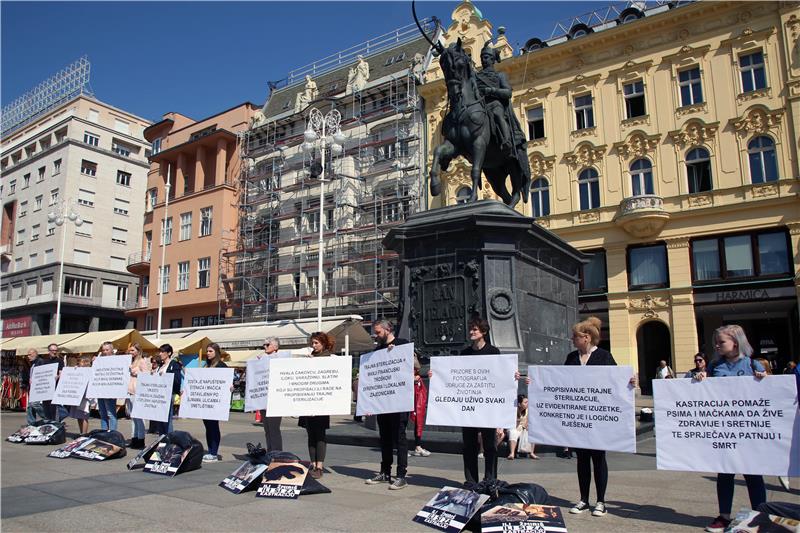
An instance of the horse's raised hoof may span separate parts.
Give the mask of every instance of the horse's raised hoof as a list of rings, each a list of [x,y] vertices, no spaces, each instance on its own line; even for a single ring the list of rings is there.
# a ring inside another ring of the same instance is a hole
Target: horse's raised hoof
[[[431,177],[430,186],[430,192],[432,196],[438,196],[441,192],[441,184],[439,179]]]

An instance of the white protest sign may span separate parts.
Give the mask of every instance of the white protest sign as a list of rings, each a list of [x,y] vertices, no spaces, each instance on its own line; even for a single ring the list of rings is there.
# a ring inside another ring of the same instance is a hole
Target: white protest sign
[[[517,354],[505,354],[501,355],[442,356],[431,358],[431,371],[426,424],[433,425],[488,428],[509,428],[516,426],[516,412],[515,401],[517,394],[517,383],[514,377],[517,367]]]
[[[94,361],[92,365],[92,375],[87,390],[86,394],[88,398],[111,399],[127,398],[128,394],[128,385],[130,378],[130,373],[131,355],[115,355],[113,356],[98,356]]]
[[[270,361],[275,358],[287,358],[291,357],[291,351],[279,351],[269,355],[264,355],[250,359],[246,362],[247,366],[246,375],[245,408],[243,409],[247,412],[266,409],[269,380],[270,366]]]
[[[131,417],[146,420],[152,420],[162,422],[168,422],[169,411],[172,406],[173,373],[157,374],[138,373]]]
[[[281,416],[350,415],[352,372],[352,356],[332,356],[328,357],[294,358],[288,359],[281,358],[271,361],[269,388],[266,415],[272,417]]]
[[[360,360],[356,415],[397,413],[414,411],[414,343],[395,346],[391,350],[383,349],[361,355]]]
[[[185,368],[184,391],[180,402],[179,416],[185,418],[227,421],[229,417],[231,401],[231,389],[233,381],[233,368]]]
[[[54,396],[56,385],[56,379],[58,372],[58,364],[54,363],[50,364],[46,364],[33,367],[31,374],[30,383],[29,397],[28,401],[31,403],[51,400]]]
[[[91,367],[64,367],[55,390],[53,401],[56,405],[71,406],[77,406],[81,404],[84,398],[91,375],[92,371]]]
[[[761,380],[748,376],[709,378],[702,381],[687,379],[653,380],[658,469],[783,476],[800,476],[800,419],[798,415],[797,392],[795,377],[790,375],[767,376]]]
[[[632,368],[627,366],[535,366],[527,368],[531,382],[528,388],[529,408],[528,434],[531,442],[577,448],[635,453],[636,449],[634,387],[629,383],[633,373]]]

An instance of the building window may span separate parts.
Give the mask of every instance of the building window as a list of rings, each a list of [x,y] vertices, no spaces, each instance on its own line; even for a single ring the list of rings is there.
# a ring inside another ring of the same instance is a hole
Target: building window
[[[49,249],[46,249],[44,253],[45,253],[44,258],[44,264],[49,264],[55,261],[55,257],[54,250],[53,248]]]
[[[600,207],[599,177],[597,171],[592,168],[587,168],[580,173],[578,181],[579,187],[580,210],[587,210]]]
[[[34,211],[38,211],[42,209],[43,195],[39,195],[35,197],[34,202]]]
[[[151,256],[152,246],[152,231],[148,231],[144,233],[145,239],[145,255],[147,260],[149,260]]]
[[[151,155],[155,155],[159,153],[161,150],[161,143],[162,139],[161,138],[157,138],[153,140],[151,148]]]
[[[544,119],[543,106],[539,105],[527,110],[527,115],[529,140],[541,139],[545,138]]]
[[[19,229],[21,230],[17,230],[17,237],[15,245],[21,245],[24,243],[25,239],[25,233],[26,233],[25,229]]]
[[[688,190],[690,194],[709,191],[712,191],[712,183],[711,168],[709,152],[703,148],[695,148],[688,152],[686,156],[686,165],[688,185]]]
[[[116,183],[126,187],[130,187],[131,181],[131,174],[122,171],[118,171],[116,178]]]
[[[183,262],[179,262],[178,267],[177,286],[176,290],[181,291],[189,289],[189,283],[190,263],[187,261]]]
[[[75,228],[75,234],[77,235],[89,237],[93,236],[93,223],[87,220],[83,220],[81,226]]]
[[[56,175],[60,174],[61,170],[61,165],[62,161],[63,160],[59,159],[54,161],[53,166],[53,170],[52,175]]]
[[[148,190],[147,194],[146,209],[148,213],[154,209],[157,202],[157,189],[153,188]]]
[[[744,93],[766,88],[766,80],[763,51],[758,51],[750,54],[739,56],[739,63],[741,76],[742,90]]]
[[[581,266],[580,271],[580,293],[602,293],[607,292],[606,255],[604,250],[598,251],[589,251],[585,252],[589,256],[589,263]]]
[[[180,214],[180,241],[187,240],[191,238],[192,217],[192,212],[189,212]]]
[[[628,84],[623,85],[623,94],[625,102],[626,114],[626,118],[629,119],[646,115],[644,88],[642,79]]]
[[[633,247],[628,249],[629,286],[629,290],[655,288],[662,288],[668,286],[668,273],[666,247],[663,243],[649,246]]]
[[[295,272],[294,274],[293,272],[293,282],[294,296],[299,298],[301,295],[301,286],[300,281],[301,277],[299,272]]]
[[[170,329],[181,328],[182,326],[182,318],[177,318],[179,319],[170,319],[169,326]]]
[[[778,180],[777,162],[774,144],[771,138],[764,136],[759,136],[752,140],[748,145],[748,152],[751,181],[754,184]]]
[[[94,281],[80,278],[65,277],[64,282],[64,294],[75,297],[88,298],[92,297],[93,282]]]
[[[59,189],[54,189],[50,191],[51,196],[50,197],[49,205],[52,206],[58,203],[59,197]]]
[[[210,235],[212,231],[212,207],[208,207],[204,208],[201,208],[200,212],[201,218],[200,233],[200,237]]]
[[[18,218],[22,218],[26,216],[27,214],[28,202],[26,201],[22,201],[19,205],[19,209]]]
[[[97,164],[86,160],[82,160],[81,165],[81,173],[90,176],[96,176],[97,168]]]
[[[96,135],[85,131],[84,135],[83,142],[90,145],[97,147],[99,144],[99,136]]]
[[[77,204],[88,207],[94,207],[95,192],[83,189],[79,189],[78,193]]]
[[[144,329],[147,330],[153,330],[154,316],[150,314],[149,314],[145,316],[145,320]]]
[[[112,151],[122,156],[126,157],[130,157],[131,152],[129,147],[121,143],[117,142],[112,142]]]
[[[171,244],[172,238],[172,230],[173,228],[172,217],[165,219],[167,220],[162,219],[162,244],[167,245]]]
[[[632,196],[650,195],[654,195],[654,189],[652,171],[652,165],[648,159],[640,159],[635,161],[631,164],[630,169],[632,184]]]
[[[46,233],[47,236],[53,236],[55,233],[55,223],[53,222],[48,221]]]
[[[30,174],[28,173],[23,176],[23,181],[22,188],[23,190],[28,188],[30,185]]]
[[[198,259],[198,288],[206,288],[210,287],[210,257],[206,257]]]
[[[43,181],[45,177],[46,167],[42,167],[38,168],[37,175],[37,183],[41,182]]]
[[[532,195],[533,217],[539,217],[548,216],[550,213],[549,190],[549,185],[548,180],[544,177],[539,177],[532,182]]]
[[[117,198],[114,199],[113,209],[114,213],[120,215],[127,216],[129,212],[129,207],[130,203],[128,201]]]
[[[468,202],[472,193],[472,188],[468,186],[463,186],[457,191],[456,196],[456,204],[464,204]]]
[[[89,266],[91,262],[91,252],[87,251],[75,249],[73,252],[73,262],[78,264],[85,265]]]
[[[31,241],[35,241],[39,239],[40,229],[40,224],[37,224],[32,226],[31,231]]]
[[[127,240],[128,231],[125,229],[116,227],[112,227],[112,235],[111,239],[112,243],[121,244],[126,244]]]
[[[692,242],[692,253],[693,275],[695,281],[707,281],[721,278],[718,239],[703,239]]]
[[[170,265],[165,265],[159,268],[159,288],[162,293],[167,293],[169,289],[169,285]]]
[[[305,216],[306,232],[319,232],[319,215],[318,211],[314,210],[306,213]],[[202,228],[201,230],[201,237],[202,235]]]
[[[594,121],[592,97],[590,93],[586,95],[580,96],[575,98],[576,131],[577,130],[594,127]]]
[[[684,70],[679,72],[679,86],[681,98],[681,106],[687,106],[702,103],[703,98],[699,67],[695,67],[690,69]]]

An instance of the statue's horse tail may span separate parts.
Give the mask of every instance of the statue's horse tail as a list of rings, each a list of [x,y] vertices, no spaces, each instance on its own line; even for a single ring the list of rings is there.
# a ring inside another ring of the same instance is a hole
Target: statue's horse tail
[[[438,43],[434,43],[427,35],[423,29],[418,19],[415,8],[415,0],[412,0],[412,11],[413,17],[418,28],[423,36],[440,55],[445,51],[442,45]]]

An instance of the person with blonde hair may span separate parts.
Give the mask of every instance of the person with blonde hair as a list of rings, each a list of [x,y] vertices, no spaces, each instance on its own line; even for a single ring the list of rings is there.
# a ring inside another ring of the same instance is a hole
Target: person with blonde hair
[[[128,352],[131,356],[131,364],[129,368],[130,376],[128,387],[128,397],[126,400],[126,408],[129,415],[132,415],[133,405],[135,399],[137,376],[141,373],[149,373],[151,366],[150,358],[144,354],[144,353],[139,343],[131,343],[128,348]],[[132,435],[128,447],[132,449],[143,449],[145,445],[145,424],[143,419],[131,417],[132,429]]]

